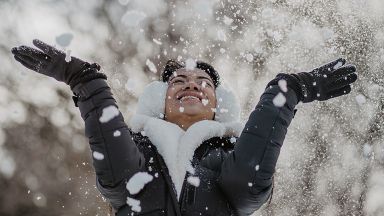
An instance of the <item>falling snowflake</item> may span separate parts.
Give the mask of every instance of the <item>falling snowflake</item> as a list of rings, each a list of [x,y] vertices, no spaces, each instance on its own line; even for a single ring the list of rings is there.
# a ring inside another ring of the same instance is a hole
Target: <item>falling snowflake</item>
[[[252,54],[250,53],[249,53],[245,55],[246,59],[248,62],[252,62],[254,58]]]
[[[226,41],[227,39],[227,37],[224,31],[222,30],[218,30],[217,33],[217,39],[221,41]]]
[[[205,107],[209,102],[209,100],[207,99],[202,99],[202,102]]]
[[[223,20],[224,24],[229,25],[231,25],[233,21],[233,19],[229,17],[225,16],[224,15]]]
[[[153,38],[153,42],[159,45],[162,45],[162,42]]]
[[[157,69],[155,65],[151,60],[147,59],[146,62],[146,64],[151,72],[156,73],[157,73]]]
[[[131,10],[133,11],[128,11],[122,16],[121,20],[124,25],[128,27],[137,27],[141,21],[143,21],[147,16],[146,14],[141,11]]]
[[[358,94],[355,98],[357,103],[360,105],[364,105],[362,104],[366,103],[366,97],[364,95],[360,94]]]

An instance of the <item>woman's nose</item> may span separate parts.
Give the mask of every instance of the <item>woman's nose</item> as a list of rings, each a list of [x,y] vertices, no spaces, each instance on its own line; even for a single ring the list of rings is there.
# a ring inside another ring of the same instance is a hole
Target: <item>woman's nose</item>
[[[185,86],[184,90],[192,90],[199,91],[200,89],[200,85],[198,85],[195,81],[191,80],[187,82]]]

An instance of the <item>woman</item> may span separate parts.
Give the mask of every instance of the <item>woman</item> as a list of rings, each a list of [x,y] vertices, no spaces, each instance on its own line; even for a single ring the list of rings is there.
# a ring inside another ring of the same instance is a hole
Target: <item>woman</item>
[[[239,105],[235,102],[233,94],[221,86],[219,75],[211,65],[201,62],[191,65],[184,65],[170,60],[165,67],[161,80],[152,83],[147,87],[139,100],[137,113],[132,118],[128,129],[112,95],[104,74],[99,72],[100,67],[73,57],[67,63],[64,53],[38,40],[33,40],[34,45],[41,50],[25,46],[16,47],[12,49],[15,59],[28,68],[66,83],[70,86],[75,95],[74,99],[85,122],[85,132],[88,138],[93,155],[93,163],[96,173],[98,190],[108,199],[118,215],[250,215],[266,202],[272,191],[272,179],[279,153],[289,125],[294,116],[295,105],[300,101],[305,103],[317,100],[325,100],[347,94],[351,91],[351,85],[357,78],[355,65],[346,65],[345,59],[339,59],[309,72],[294,74],[278,74],[276,78],[270,82],[242,131],[239,122]]]

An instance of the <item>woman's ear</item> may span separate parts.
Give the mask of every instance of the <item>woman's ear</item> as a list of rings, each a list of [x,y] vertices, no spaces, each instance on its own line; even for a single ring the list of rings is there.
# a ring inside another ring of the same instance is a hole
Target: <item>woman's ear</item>
[[[164,82],[158,81],[154,81],[145,87],[143,92],[140,96],[138,102],[136,113],[152,117],[159,118],[163,118],[164,120],[165,110],[165,103],[168,86],[168,84]]]

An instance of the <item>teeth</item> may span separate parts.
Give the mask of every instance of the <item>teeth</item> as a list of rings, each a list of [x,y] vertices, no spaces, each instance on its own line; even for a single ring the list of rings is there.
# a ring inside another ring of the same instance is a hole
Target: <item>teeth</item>
[[[191,99],[195,99],[200,100],[198,97],[192,96],[184,96],[179,100]]]

